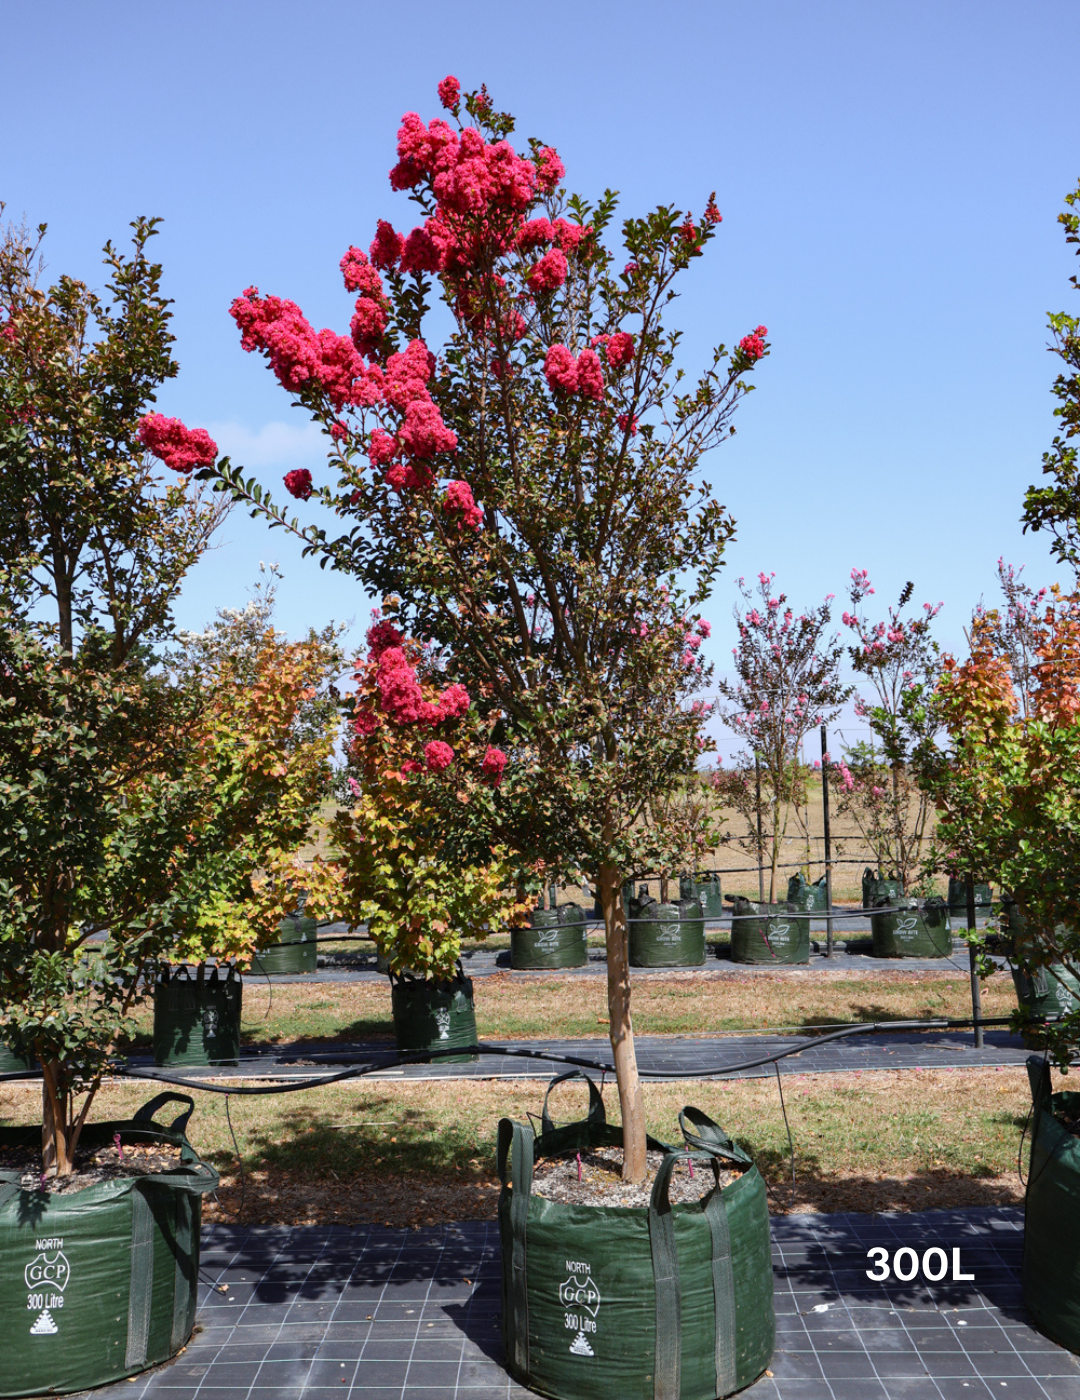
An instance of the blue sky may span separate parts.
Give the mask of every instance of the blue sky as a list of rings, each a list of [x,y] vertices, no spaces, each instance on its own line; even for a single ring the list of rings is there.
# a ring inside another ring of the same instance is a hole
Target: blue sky
[[[346,330],[351,308],[336,266],[349,243],[368,244],[379,216],[410,227],[410,206],[387,186],[398,120],[406,109],[437,115],[436,82],[453,72],[467,88],[486,81],[498,105],[516,112],[520,139],[537,134],[562,154],[569,187],[591,196],[615,187],[627,214],[668,202],[699,211],[714,187],[725,221],[708,257],[691,272],[680,309],[688,364],[764,322],[774,348],[737,420],[738,437],[715,453],[705,473],[739,524],[712,607],[713,659],[729,659],[734,577],[771,569],[797,606],[842,591],[851,566],[867,567],[884,602],[913,578],[916,600],[944,601],[939,637],[956,649],[974,602],[993,593],[994,560],[1003,553],[1039,584],[1059,576],[1041,538],[1020,535],[1020,503],[1053,433],[1045,312],[1071,306],[1067,278],[1077,268],[1055,219],[1080,170],[1074,99],[1080,11],[1074,0],[935,0],[871,6],[863,0],[763,0],[755,5],[550,0],[544,7],[416,1],[409,7],[242,0],[174,6],[46,1],[5,9],[3,81],[7,111],[20,114],[0,156],[0,193],[10,217],[49,222],[48,269],[99,282],[99,248],[142,212],[165,218],[157,250],[175,306],[181,376],[161,395],[160,409],[211,429],[221,446],[271,483],[293,466],[319,467],[319,441],[257,358],[243,354],[226,307],[247,284],[295,299],[313,322]],[[178,611],[184,626],[201,626],[219,605],[243,604],[263,559],[280,562],[279,623],[288,630],[355,617],[357,641],[370,605],[350,582],[323,573],[277,532],[233,513],[218,548],[191,574]]]

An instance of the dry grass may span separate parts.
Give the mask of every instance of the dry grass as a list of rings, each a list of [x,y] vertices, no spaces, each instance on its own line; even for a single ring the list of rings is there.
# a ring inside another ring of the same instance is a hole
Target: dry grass
[[[796,1181],[793,1195],[787,1136],[775,1080],[648,1084],[645,1091],[649,1130],[666,1142],[678,1139],[677,1110],[689,1101],[711,1115],[750,1150],[769,1184],[772,1211],[909,1210],[1019,1203],[1023,1194],[1015,1165],[1030,1101],[1025,1069],[1020,1066],[1003,1070],[917,1070],[854,1074],[784,1076],[784,1091],[795,1151]],[[498,1192],[493,1153],[497,1120],[539,1111],[544,1087],[536,1082],[463,1080],[345,1083],[297,1094],[233,1097],[229,1103],[245,1172],[243,1218],[246,1223],[280,1224],[377,1222],[404,1227],[494,1216]],[[194,1146],[223,1173],[219,1199],[207,1201],[207,1219],[233,1219],[240,1209],[241,1185],[222,1095],[201,1095],[189,1131]],[[40,1090],[35,1084],[0,1085],[0,1122],[37,1122]],[[126,1117],[149,1096],[149,1086],[106,1085],[93,1113],[95,1118]],[[563,1122],[583,1111],[583,1089],[569,1084],[552,1099],[555,1119]],[[610,1082],[604,1094],[610,1120],[618,1121],[618,1098]]]
[[[847,1021],[955,1017],[971,1015],[969,981],[962,973],[886,971],[835,972],[717,968],[634,977],[632,1017],[640,1034],[702,1034],[773,1027],[819,1026]],[[244,983],[243,1035],[248,1043],[266,1041],[392,1039],[389,981],[295,984],[272,987],[253,977]],[[497,972],[474,981],[478,1033],[485,1039],[555,1038],[607,1033],[606,979],[601,976],[516,976]],[[1008,1015],[1016,1006],[1010,975],[997,972],[982,985],[983,1012],[988,1017]],[[152,1014],[147,1006],[140,1019],[144,1038],[150,1034]]]

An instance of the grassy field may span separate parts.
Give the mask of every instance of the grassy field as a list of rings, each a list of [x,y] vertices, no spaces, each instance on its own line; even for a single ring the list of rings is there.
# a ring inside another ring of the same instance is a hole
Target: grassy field
[[[793,1190],[788,1140],[775,1080],[653,1084],[645,1089],[649,1131],[668,1143],[678,1140],[677,1112],[687,1102],[706,1111],[749,1149],[769,1185],[771,1211],[911,1210],[1017,1203],[1023,1198],[1016,1162],[1030,1102],[1025,1069],[1002,1070],[919,1070],[856,1074],[784,1076],[783,1087],[796,1160]],[[544,1087],[534,1082],[457,1081],[345,1083],[297,1094],[233,1097],[228,1101],[243,1169],[243,1222],[253,1224],[377,1222],[401,1226],[493,1217],[498,1193],[493,1152],[497,1120],[539,1111]],[[189,1130],[192,1143],[222,1174],[222,1189],[206,1206],[206,1218],[230,1220],[241,1211],[241,1179],[222,1095],[202,1094]],[[40,1122],[38,1085],[0,1084],[0,1123]],[[152,1094],[150,1086],[106,1085],[95,1108],[94,1118],[125,1117]],[[566,1085],[552,1097],[556,1122],[580,1116],[584,1106],[583,1086]],[[618,1121],[618,1096],[609,1082],[604,1095],[610,1121]]]
[[[964,974],[890,971],[846,973],[708,970],[667,973],[633,979],[633,1018],[639,1034],[703,1034],[767,1028],[823,1026],[842,1022],[970,1016],[970,986]],[[270,985],[252,977],[244,983],[242,1033],[245,1043],[393,1039],[389,981]],[[485,1039],[556,1038],[603,1035],[607,1028],[606,981],[602,976],[519,976],[499,972],[474,981],[478,1033]],[[982,985],[983,1012],[988,1017],[1008,1015],[1016,1005],[1010,975],[997,972]],[[140,1044],[149,1043],[153,1012],[142,1009]]]

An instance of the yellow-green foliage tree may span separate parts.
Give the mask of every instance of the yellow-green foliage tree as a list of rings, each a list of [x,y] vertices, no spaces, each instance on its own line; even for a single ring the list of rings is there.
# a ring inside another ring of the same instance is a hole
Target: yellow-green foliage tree
[[[195,887],[197,916],[175,941],[174,955],[178,961],[248,960],[255,948],[275,941],[280,920],[293,909],[304,877],[298,854],[308,840],[319,805],[330,793],[332,748],[340,727],[337,695],[332,684],[341,667],[342,658],[334,625],[293,643],[272,626],[273,590],[269,587],[242,610],[220,610],[216,622],[202,634],[180,634],[185,649],[173,659],[180,684],[194,688],[205,702],[196,746],[206,793],[199,824],[218,833],[219,840],[206,843],[207,858],[187,877]]]

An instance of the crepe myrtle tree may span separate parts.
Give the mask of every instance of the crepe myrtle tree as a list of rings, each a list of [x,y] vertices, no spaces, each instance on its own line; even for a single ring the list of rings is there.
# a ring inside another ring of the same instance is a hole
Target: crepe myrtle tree
[[[524,856],[488,843],[500,824],[493,802],[507,766],[507,754],[489,742],[485,726],[461,684],[440,685],[433,648],[407,638],[377,610],[367,635],[368,653],[355,665],[355,690],[349,698],[350,728],[346,780],[351,800],[329,824],[333,856],[316,856],[308,875],[308,910],[356,923],[363,922],[394,973],[406,970],[440,981],[454,976],[463,937],[480,938],[526,921],[542,883],[538,871],[526,879]]]
[[[760,572],[754,588],[741,577],[737,583],[744,602],[733,609],[739,640],[733,651],[735,678],[720,681],[721,719],[745,741],[752,759],[730,770],[716,769],[712,779],[716,792],[742,814],[747,828],[741,841],[769,871],[769,902],[776,900],[780,853],[793,811],[805,802],[806,770],[799,757],[804,736],[834,718],[852,690],[840,680],[839,668],[842,652],[837,633],[830,634],[832,594],[815,607],[797,614],[784,593],[774,591],[775,574]]]
[[[834,764],[837,814],[852,818],[882,869],[897,870],[907,889],[923,873],[922,858],[929,837],[934,803],[921,773],[935,762],[942,719],[937,683],[940,672],[940,652],[931,627],[943,604],[927,604],[905,613],[914,592],[914,583],[905,583],[896,606],[889,606],[886,617],[873,622],[866,614],[866,599],[874,594],[867,570],[853,569],[849,581],[850,610],[845,610],[841,619],[853,638],[848,653],[855,674],[865,679],[864,693],[855,693],[855,714],[869,725],[874,741],[855,744],[846,751],[843,764]]]
[[[1029,487],[1024,500],[1023,522],[1025,531],[1047,529],[1053,537],[1051,549],[1056,558],[1080,572],[1080,468],[1075,440],[1080,432],[1080,318],[1061,312],[1050,314],[1048,323],[1053,343],[1047,348],[1062,361],[1063,368],[1055,380],[1052,391],[1059,404],[1053,412],[1060,424],[1060,431],[1054,438],[1050,450],[1043,454],[1042,470],[1049,483]],[[1068,244],[1077,245],[1074,251],[1080,256],[1080,189],[1080,184],[1065,197],[1066,208],[1058,216]],[[1069,280],[1074,290],[1080,291],[1080,278],[1074,275]]]
[[[329,467],[317,477],[299,467],[284,479],[294,497],[319,503],[343,521],[338,535],[291,517],[227,462],[213,469],[223,487],[304,539],[306,549],[388,602],[388,616],[408,634],[437,644],[449,682],[462,685],[508,761],[496,803],[502,844],[542,860],[551,874],[589,869],[598,877],[607,938],[610,1027],[624,1126],[624,1172],[637,1181],[645,1172],[645,1122],[633,1042],[622,882],[654,861],[656,838],[639,819],[648,801],[695,769],[703,718],[690,699],[707,674],[698,659],[699,609],[709,594],[734,524],[699,473],[702,456],[732,433],[731,414],[750,386],[743,379],[768,352],[763,325],[743,336],[731,353],[720,345],[697,380],[679,366],[680,333],[668,323],[679,284],[713,239],[722,217],[711,196],[697,217],[668,206],[623,222],[618,252],[612,191],[593,204],[564,190],[564,165],[553,148],[533,139],[523,153],[512,146],[513,118],[495,109],[485,88],[465,95],[452,76],[438,86],[448,116],[426,122],[411,112],[401,122],[390,186],[410,196],[419,217],[406,232],[381,219],[367,251],[350,247],[340,262],[346,290],[356,298],[349,335],[313,328],[293,302],[248,288],[231,307],[245,349],[264,355],[285,391],[322,426],[329,440]],[[438,300],[446,337],[429,345],[429,312]]]
[[[4,1037],[16,1050],[37,1056],[43,1071],[43,1160],[47,1174],[69,1174],[83,1122],[148,971],[169,947],[179,922],[194,915],[194,895],[180,877],[220,834],[205,823],[205,785],[192,777],[203,698],[170,682],[153,657],[171,631],[171,605],[185,573],[204,550],[222,513],[186,477],[158,482],[145,454],[140,426],[160,384],[176,375],[160,268],[146,254],[156,221],[139,219],[128,255],[107,244],[108,292],[102,296],[66,275],[48,288],[39,286],[41,237],[8,226],[0,239],[0,997]],[[215,447],[204,431],[169,429],[175,465],[189,469],[214,458]]]

